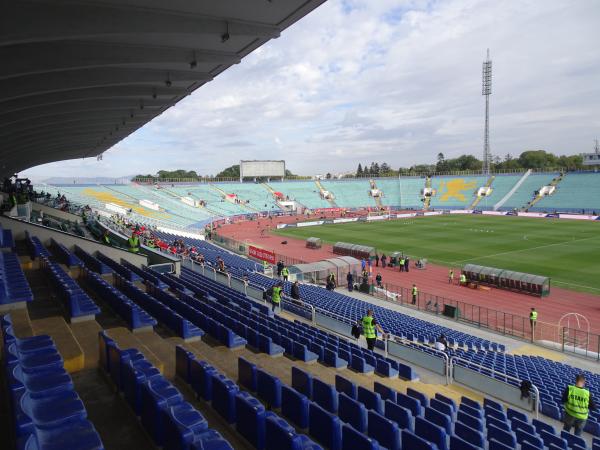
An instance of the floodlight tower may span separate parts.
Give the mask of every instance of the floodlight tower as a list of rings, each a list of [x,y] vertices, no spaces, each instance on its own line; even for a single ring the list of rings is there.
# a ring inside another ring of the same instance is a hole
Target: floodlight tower
[[[490,58],[490,53],[488,48],[487,50],[487,59],[483,62],[482,71],[482,95],[485,96],[485,121],[484,138],[483,161],[483,165],[482,169],[483,175],[487,178],[490,174],[490,169],[491,155],[489,141],[489,96],[491,95],[492,79],[492,62]]]

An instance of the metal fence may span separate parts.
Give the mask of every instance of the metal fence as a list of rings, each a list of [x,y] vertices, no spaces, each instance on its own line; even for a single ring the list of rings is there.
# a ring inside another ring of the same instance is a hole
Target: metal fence
[[[524,340],[546,347],[561,351],[568,352],[600,360],[600,335],[575,328],[561,327],[557,324],[543,322],[538,320],[533,327],[528,317],[513,314],[425,292],[419,291],[415,303],[412,302],[412,289],[391,284],[383,284],[381,288],[372,287],[371,294],[375,297],[409,308],[436,315],[442,315],[447,318],[479,328]],[[446,310],[446,306],[457,308],[454,313]]]

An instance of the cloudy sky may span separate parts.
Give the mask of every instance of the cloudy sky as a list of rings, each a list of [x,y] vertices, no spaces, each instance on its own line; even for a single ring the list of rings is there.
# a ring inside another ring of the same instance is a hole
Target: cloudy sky
[[[482,147],[484,100],[481,94],[481,64],[488,46],[491,51],[494,75],[491,103],[491,146],[493,155],[517,154],[528,149],[543,149],[563,155],[591,151],[594,138],[600,137],[600,0],[429,0],[330,0],[234,67],[105,153],[103,161],[92,159],[63,162],[33,168],[23,174],[37,178],[51,176],[120,176],[155,172],[160,169],[192,169],[202,174],[214,174],[242,159],[286,159],[287,167],[299,175],[354,170],[359,162],[385,161],[394,167],[433,162],[440,151],[450,158],[465,153],[480,154]]]

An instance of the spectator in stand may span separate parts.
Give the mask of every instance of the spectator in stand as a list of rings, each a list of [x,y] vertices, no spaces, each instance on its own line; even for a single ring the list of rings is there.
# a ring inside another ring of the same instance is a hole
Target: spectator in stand
[[[108,229],[105,229],[103,234],[102,241],[103,244],[110,246],[112,245],[111,242],[109,231]]]
[[[435,343],[434,346],[436,350],[444,351],[448,348],[448,343],[444,334],[440,334]]]
[[[381,260],[382,268],[385,268],[387,263],[387,258],[384,252],[381,257]]]
[[[349,271],[347,274],[346,278],[347,280],[347,287],[349,292],[352,292],[353,290],[353,276],[351,272]]]
[[[331,283],[332,289],[333,290],[335,289],[336,285],[336,280],[335,276],[333,272],[330,272],[328,276],[328,282]]]
[[[375,279],[376,279],[376,282],[378,287],[382,287],[382,277],[380,273],[378,273]]]
[[[408,256],[407,256],[404,261],[404,270],[405,272],[409,272],[409,263],[410,261]]]
[[[580,374],[576,376],[575,385],[568,386],[563,393],[562,400],[564,407],[563,430],[569,432],[573,427],[575,436],[580,436],[586,424],[590,410],[596,410],[596,405],[591,395],[589,390],[584,388],[586,380],[584,374]]]
[[[277,277],[280,278],[282,273],[282,270],[284,265],[282,261],[280,259],[277,263]]]
[[[290,294],[291,298],[292,298],[294,303],[298,304],[302,304],[302,302],[300,299],[300,292],[299,285],[298,281],[294,281],[294,282],[291,287]]]
[[[284,281],[288,281],[289,274],[289,270],[286,265],[282,269],[281,274]]]

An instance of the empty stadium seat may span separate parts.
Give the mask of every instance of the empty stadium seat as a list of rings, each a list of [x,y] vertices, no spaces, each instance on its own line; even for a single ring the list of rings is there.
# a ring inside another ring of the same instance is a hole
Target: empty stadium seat
[[[339,394],[339,408],[338,417],[344,422],[351,425],[357,430],[363,433],[367,431],[367,410],[364,404],[358,401],[353,399],[344,393]]]
[[[397,423],[372,410],[368,411],[368,435],[377,441],[381,447],[383,447],[389,450],[400,450],[400,429]]]
[[[379,446],[376,440],[373,439],[358,431],[351,426],[346,424],[342,425],[342,450],[379,450]]]
[[[314,378],[312,385],[312,400],[326,410],[331,413],[337,413],[338,409],[338,394],[334,387],[324,382],[317,378]]]
[[[304,429],[308,428],[309,399],[304,395],[298,392],[294,389],[286,385],[282,385],[281,390],[281,412],[284,417],[289,420],[300,429]]]
[[[326,447],[331,450],[341,450],[342,436],[341,424],[340,420],[336,415],[332,414],[314,402],[311,402],[309,408],[309,433],[313,438]]]
[[[269,408],[279,408],[281,405],[281,382],[277,377],[273,376],[261,369],[257,369],[256,373],[257,377],[257,396],[266,403]]]

